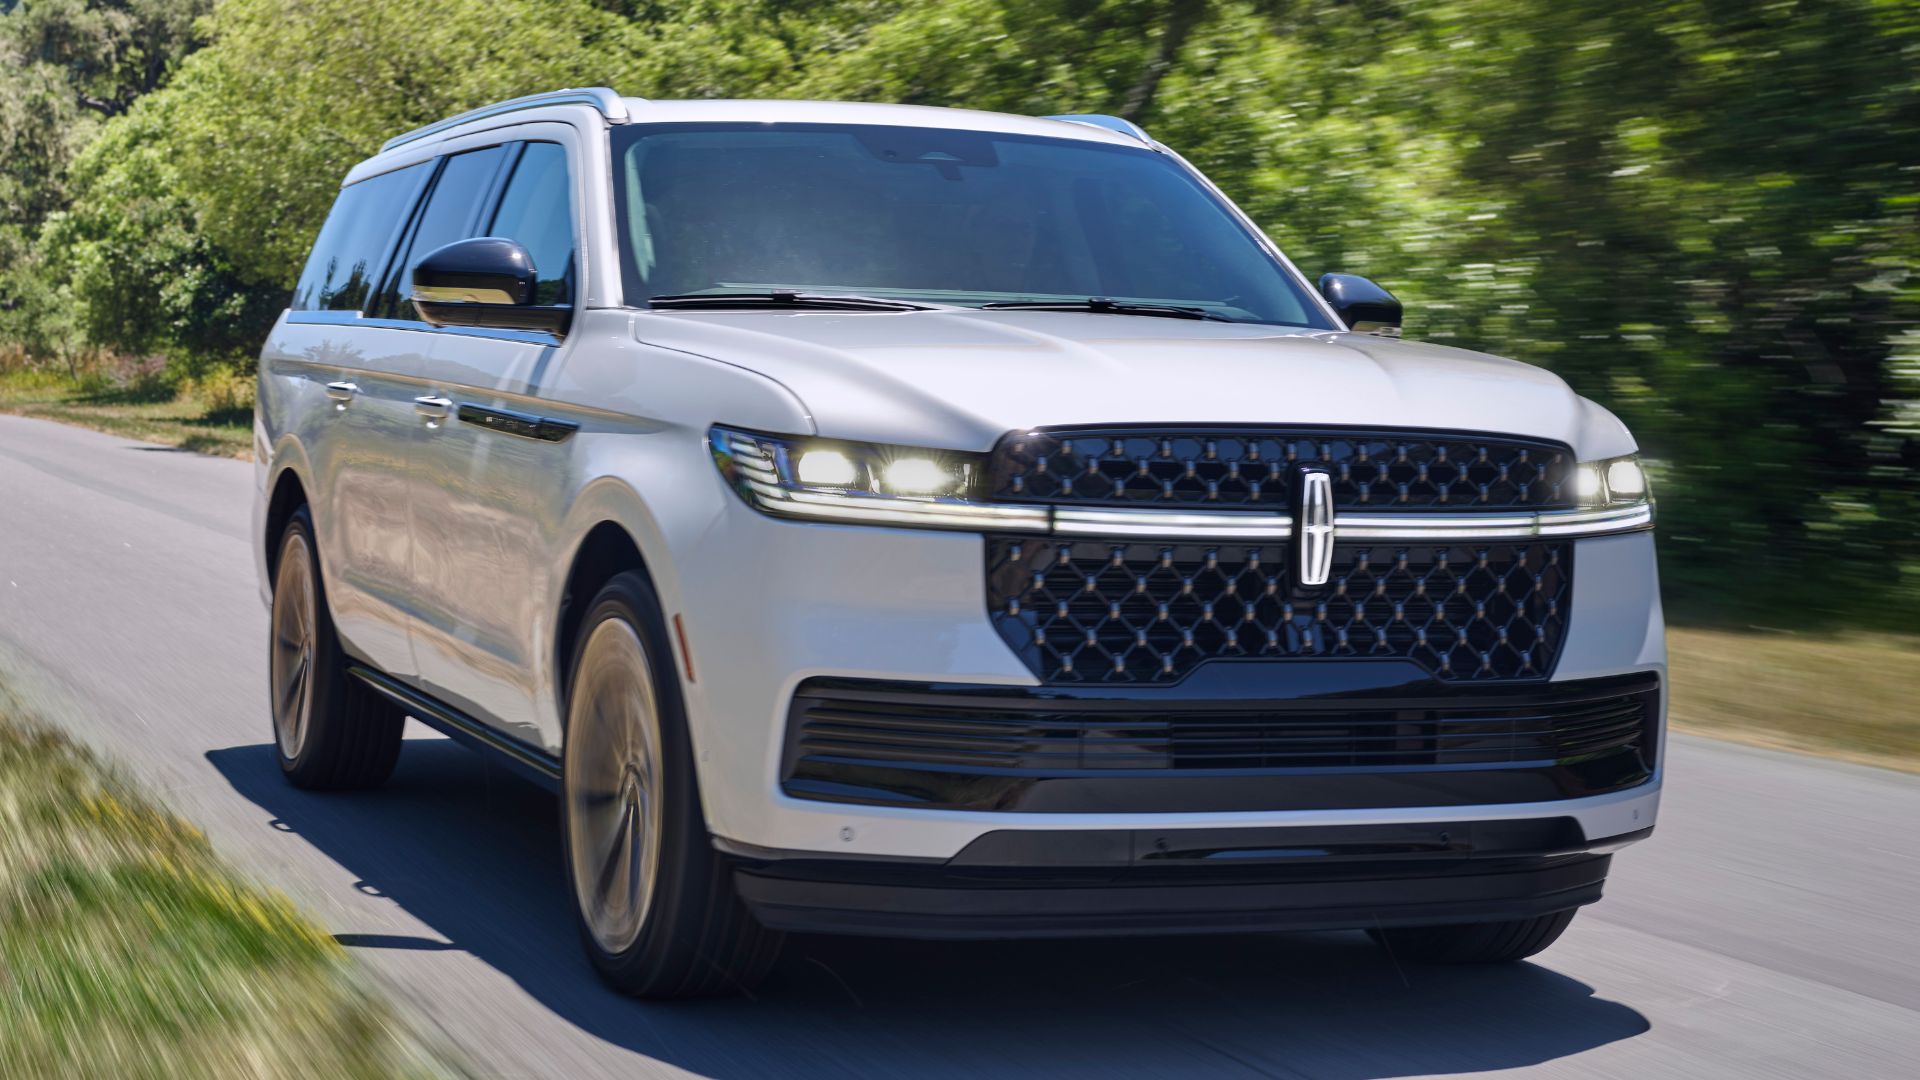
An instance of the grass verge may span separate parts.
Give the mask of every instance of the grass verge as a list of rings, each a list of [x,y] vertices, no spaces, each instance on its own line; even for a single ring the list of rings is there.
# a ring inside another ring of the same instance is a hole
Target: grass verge
[[[0,692],[0,1076],[196,1078],[444,1076],[455,1071],[413,1038],[356,976],[340,946],[281,897],[244,885],[215,857],[202,836],[58,734],[22,716]]]
[[[231,394],[207,395],[190,388],[183,392],[167,387],[117,387],[92,380],[75,381],[63,372],[40,369],[17,369],[0,373],[0,412],[45,418],[126,437],[219,456],[245,458],[250,452],[252,433],[252,403],[238,403]]]
[[[1900,635],[1812,636],[1675,627],[1668,630],[1673,696],[1669,721],[1679,730],[1768,747],[1800,751],[1920,773],[1920,638]]]

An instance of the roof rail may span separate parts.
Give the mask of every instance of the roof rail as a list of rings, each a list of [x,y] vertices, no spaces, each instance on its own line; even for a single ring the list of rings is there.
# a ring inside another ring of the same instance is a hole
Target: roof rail
[[[512,112],[563,104],[581,104],[595,106],[610,124],[625,124],[631,117],[624,98],[605,86],[588,88],[570,88],[526,96],[481,107],[440,120],[389,139],[381,147],[382,152],[409,143],[472,121]]]
[[[1041,117],[1045,119],[1084,124],[1097,127],[1132,137],[1151,147],[1157,145],[1140,126],[1125,118],[1104,114],[1061,114]]]

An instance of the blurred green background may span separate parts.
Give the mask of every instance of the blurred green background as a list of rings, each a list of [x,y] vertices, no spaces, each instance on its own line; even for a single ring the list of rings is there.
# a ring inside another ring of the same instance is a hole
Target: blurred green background
[[[1545,364],[1628,421],[1654,463],[1669,605],[1687,621],[1801,634],[1908,628],[1920,608],[1920,5],[1911,0],[1656,0],[1325,0],[1254,2],[1219,0],[719,0],[677,3],[544,0],[0,0],[0,364],[0,404],[132,424],[200,426],[175,440],[244,447],[250,357],[279,309],[344,171],[394,133],[480,103],[566,85],[609,85],[639,96],[821,97],[954,105],[1026,113],[1104,111],[1133,117],[1216,179],[1310,275],[1341,269],[1379,279],[1408,304],[1408,335]]]

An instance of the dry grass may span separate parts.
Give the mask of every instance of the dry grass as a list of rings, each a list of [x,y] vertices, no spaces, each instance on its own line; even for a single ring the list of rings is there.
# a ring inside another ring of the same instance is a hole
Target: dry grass
[[[1675,729],[1764,746],[1819,754],[1920,773],[1920,637],[1892,635],[1833,636],[1742,632],[1676,627],[1668,632],[1674,696],[1670,716]]]
[[[337,943],[280,897],[238,882],[200,835],[53,731],[19,719],[17,708],[0,691],[0,1077],[83,1077],[208,1078],[441,1076],[455,1071],[420,1043],[359,980]]]
[[[149,379],[116,380],[88,374],[77,381],[61,370],[18,368],[0,371],[0,411],[54,420],[126,437],[220,456],[244,458],[250,453],[252,434],[252,387],[250,382],[224,372],[176,390]]]

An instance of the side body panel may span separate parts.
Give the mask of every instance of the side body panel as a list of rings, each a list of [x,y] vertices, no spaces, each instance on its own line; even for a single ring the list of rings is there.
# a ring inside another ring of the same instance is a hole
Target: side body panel
[[[483,411],[540,416],[553,413],[537,399],[550,367],[582,348],[584,316],[563,340],[540,334],[473,331],[455,327],[434,330],[428,373],[432,395],[454,401],[454,414],[425,433],[415,462],[413,538],[416,575],[413,632],[423,689],[522,742],[558,749],[552,710],[539,708],[532,675],[554,638],[560,583],[549,580],[547,569],[563,540],[557,529],[569,488],[563,482],[570,448],[565,443],[518,435],[482,423]],[[586,138],[569,124],[540,123],[489,133],[489,137],[560,144],[567,153],[573,221],[576,282],[602,269],[583,241],[582,207],[605,193],[587,191],[585,177],[605,172],[604,138]]]
[[[423,689],[522,741],[557,749],[556,733],[541,723],[530,675],[554,634],[560,584],[548,577],[567,488],[556,481],[565,474],[569,448],[564,443],[506,434],[475,423],[478,408],[542,416],[553,413],[530,394],[537,372],[559,349],[532,343],[448,335],[434,342],[433,394],[454,400],[457,414],[427,434],[419,454],[414,523],[417,603],[414,630]]]
[[[305,472],[300,479],[312,503],[325,587],[336,627],[350,651],[398,677],[415,673],[406,621],[413,590],[408,461],[421,427],[411,401],[421,390],[428,338],[406,331],[361,325],[351,312],[293,312],[282,318],[270,335],[260,361],[260,410],[275,446],[297,443]]]
[[[641,345],[633,339],[629,312],[593,309],[579,313],[566,349],[514,353],[503,344],[462,342],[438,367],[443,377],[464,379],[439,391],[484,407],[535,415],[578,426],[563,442],[529,439],[465,424],[423,454],[422,462],[438,462],[440,493],[422,492],[415,520],[422,585],[446,594],[434,610],[416,622],[416,643],[429,690],[509,735],[557,753],[563,738],[560,710],[565,672],[554,645],[567,579],[581,542],[597,526],[610,522],[629,534],[645,558],[669,619],[688,610],[680,553],[713,545],[726,536],[733,510],[745,510],[719,480],[705,446],[706,429],[719,418],[791,430],[809,425],[796,399],[771,381],[732,366]],[[471,367],[482,358],[505,366],[493,386]],[[729,575],[774,573],[774,565],[760,560]],[[717,776],[706,797],[735,787]],[[687,686],[690,706],[705,685],[697,680]],[[707,740],[696,721],[696,747]],[[534,386],[530,370],[544,365]],[[724,663],[713,674],[727,678]]]

